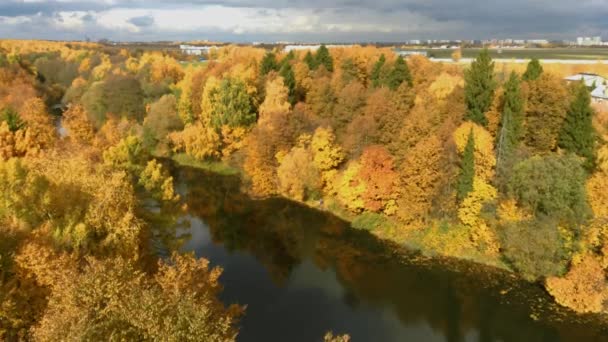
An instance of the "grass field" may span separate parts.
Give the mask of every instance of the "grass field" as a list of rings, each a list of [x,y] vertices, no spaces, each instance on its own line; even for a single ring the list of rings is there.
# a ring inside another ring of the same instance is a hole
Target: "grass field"
[[[608,60],[608,48],[577,48],[528,48],[506,49],[489,49],[492,58],[508,59],[515,58],[532,59],[530,58],[547,59],[570,59],[593,60],[603,59]],[[428,57],[441,58],[451,58],[454,49],[414,49],[428,52]],[[463,49],[462,57],[467,58],[472,58],[476,57],[481,49],[477,48],[471,48],[467,49]]]
[[[232,167],[226,164],[221,162],[211,161],[201,161],[193,158],[183,153],[173,155],[172,159],[180,165],[184,166],[188,166],[196,168],[223,175],[235,175],[239,174],[239,170]]]

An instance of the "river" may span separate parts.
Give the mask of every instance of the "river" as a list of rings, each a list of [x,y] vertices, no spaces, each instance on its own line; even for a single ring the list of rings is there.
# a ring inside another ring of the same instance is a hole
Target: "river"
[[[148,215],[154,215],[154,246],[159,253],[168,253],[173,248],[195,252],[197,256],[208,258],[212,264],[224,268],[220,281],[225,286],[221,298],[226,304],[237,303],[247,305],[246,312],[240,323],[239,341],[321,341],[325,332],[349,333],[354,341],[608,341],[608,319],[603,315],[578,315],[556,305],[540,285],[527,283],[506,272],[466,262],[448,259],[429,259],[390,243],[381,241],[367,232],[350,228],[349,224],[332,215],[280,198],[256,200],[242,193],[240,180],[234,176],[222,176],[186,167],[174,167],[172,172],[186,209],[169,207]]]

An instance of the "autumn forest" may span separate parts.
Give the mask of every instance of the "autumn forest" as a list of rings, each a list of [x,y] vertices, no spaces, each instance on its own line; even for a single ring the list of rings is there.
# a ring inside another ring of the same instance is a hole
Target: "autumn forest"
[[[150,245],[152,223],[144,207],[150,203],[177,211],[187,210],[168,165],[180,165],[238,177],[243,191],[253,199],[283,198],[337,217],[383,241],[432,257],[450,257],[497,268],[545,289],[557,304],[582,314],[608,314],[608,109],[592,102],[589,89],[582,83],[564,81],[564,77],[581,71],[608,73],[604,65],[543,65],[536,59],[527,64],[494,62],[484,49],[471,64],[433,62],[422,56],[403,58],[387,47],[359,46],[285,52],[230,44],[211,51],[204,62],[166,51],[147,51],[93,43],[2,40],[0,48],[0,340],[73,341],[119,340],[236,341],[241,317],[247,316],[247,303],[228,305],[221,301],[222,268],[210,266],[210,261],[175,249],[167,256],[157,255]],[[325,341],[348,341],[348,336],[326,334]]]

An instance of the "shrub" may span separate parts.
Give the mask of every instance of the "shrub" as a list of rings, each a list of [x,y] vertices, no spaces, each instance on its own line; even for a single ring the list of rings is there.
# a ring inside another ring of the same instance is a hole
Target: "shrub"
[[[519,163],[514,168],[513,173],[508,183],[508,194],[517,200],[521,207],[530,209],[537,217],[543,215],[570,222],[581,223],[590,216],[590,210],[587,202],[585,186],[586,174],[581,165],[580,159],[572,155],[564,156],[551,155],[542,157],[536,156]]]
[[[506,262],[527,279],[532,281],[541,277],[559,275],[564,273],[572,254],[572,248],[570,244],[570,237],[565,230],[560,230],[555,222],[550,219],[510,222],[501,227],[498,231],[503,256]]]

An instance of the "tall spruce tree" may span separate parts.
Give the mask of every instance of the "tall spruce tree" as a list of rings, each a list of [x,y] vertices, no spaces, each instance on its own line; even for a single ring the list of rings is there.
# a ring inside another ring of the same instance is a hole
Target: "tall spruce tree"
[[[317,67],[316,61],[312,54],[310,50],[305,54],[304,61],[307,65],[310,71],[311,70],[315,70]]]
[[[267,52],[263,58],[261,62],[260,69],[260,74],[263,76],[267,75],[270,71],[277,71],[279,67],[275,54],[272,52]]]
[[[558,138],[558,146],[569,152],[575,153],[585,159],[584,165],[589,171],[595,167],[596,157],[596,148],[595,143],[596,137],[596,133],[592,124],[593,110],[591,106],[591,99],[589,91],[583,82],[574,86],[574,96]]]
[[[290,63],[284,63],[279,72],[280,76],[283,77],[284,84],[288,89],[288,99],[291,105],[295,105],[296,101],[296,86],[295,75]]]
[[[279,71],[287,62],[287,64],[291,62],[291,61],[295,59],[295,55],[294,50],[290,50],[290,51],[281,61],[279,65]]]
[[[488,121],[485,115],[492,103],[496,84],[494,78],[494,65],[487,49],[483,49],[478,56],[469,69],[465,70],[465,101],[467,110],[465,116],[465,118],[481,125],[486,126]]]
[[[412,77],[408,66],[406,62],[401,55],[399,56],[396,61],[394,66],[390,73],[389,72],[387,83],[388,87],[392,90],[396,90],[403,82],[407,82],[408,86],[412,86]]]
[[[537,58],[533,58],[528,64],[525,72],[522,77],[524,81],[534,80],[538,79],[543,72],[543,69],[538,59]]]
[[[473,184],[475,173],[475,162],[474,157],[475,147],[474,134],[472,129],[471,129],[463,154],[461,162],[461,166],[457,184],[457,198],[460,202],[466,198],[469,193],[473,190]]]
[[[315,55],[315,65],[316,65],[315,69],[320,66],[324,66],[327,71],[332,72],[333,72],[334,69],[333,64],[333,59],[329,51],[325,45],[321,45],[317,51]]]
[[[381,54],[381,55],[376,63],[375,63],[370,76],[371,81],[374,88],[380,87],[383,83],[382,70],[386,62],[385,54]]]
[[[523,133],[522,124],[523,126],[523,102],[519,78],[515,72],[512,72],[507,82],[504,87],[505,89],[504,93],[503,106],[500,123],[499,133],[497,136],[497,168],[499,168],[503,161],[511,156],[512,152],[518,145]]]

